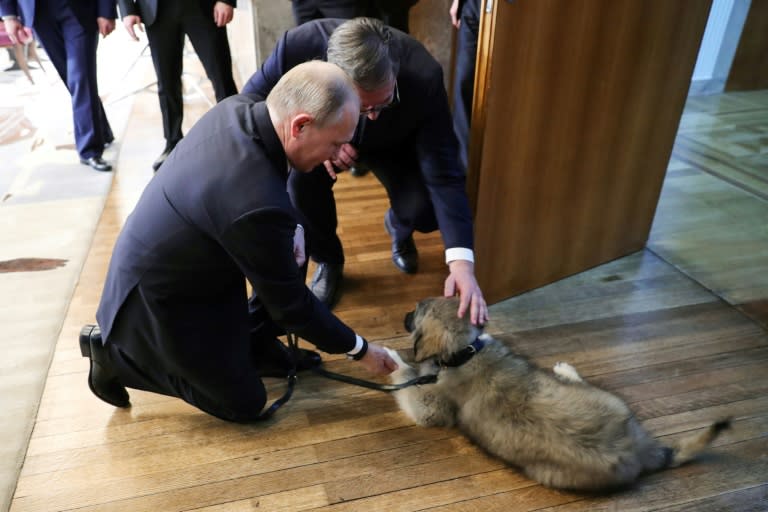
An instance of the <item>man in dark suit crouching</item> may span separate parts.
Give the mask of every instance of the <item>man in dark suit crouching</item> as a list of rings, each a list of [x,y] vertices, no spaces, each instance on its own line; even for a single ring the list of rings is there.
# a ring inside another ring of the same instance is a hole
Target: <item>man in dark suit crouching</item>
[[[276,325],[305,339],[328,353],[346,353],[375,374],[388,374],[397,367],[382,347],[368,343],[329,311],[304,285],[304,229],[297,224],[286,188],[289,167],[307,172],[336,154],[341,146],[352,138],[361,105],[351,80],[335,65],[317,61],[296,66],[280,80],[263,103],[242,94],[226,99],[202,117],[164,163],[163,170],[151,180],[116,242],[97,316],[98,326],[86,326],[80,340],[82,354],[90,359],[89,387],[101,399],[117,407],[130,406],[125,386],[177,397],[210,414],[229,421],[248,422],[257,418],[267,399],[261,377],[287,375],[290,363],[281,356],[286,347],[276,337]],[[304,350],[299,359],[300,369],[319,364],[319,354]],[[254,299],[247,301],[246,278],[254,289]]]
[[[459,164],[458,149],[440,65],[417,40],[372,18],[356,18],[351,20],[325,19],[312,21],[287,31],[278,41],[272,53],[245,85],[242,92],[263,99],[283,75],[294,66],[311,59],[322,59],[340,66],[353,81],[361,100],[360,121],[353,139],[342,147],[334,159],[309,172],[292,172],[288,177],[289,194],[307,231],[308,253],[317,265],[311,284],[312,292],[331,307],[340,295],[345,257],[341,241],[337,233],[338,222],[333,188],[337,171],[369,168],[385,188],[390,202],[383,224],[391,239],[393,264],[402,272],[415,273],[418,269],[418,255],[413,232],[429,233],[439,229],[445,245],[445,261],[449,270],[443,291],[446,296],[460,295],[458,315],[468,314],[473,324],[482,324],[488,320],[487,305],[474,273],[473,222],[466,190],[466,176]]]

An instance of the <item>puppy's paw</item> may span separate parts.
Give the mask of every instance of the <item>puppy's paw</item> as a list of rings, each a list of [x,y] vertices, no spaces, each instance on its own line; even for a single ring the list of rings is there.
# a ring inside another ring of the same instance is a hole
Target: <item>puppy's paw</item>
[[[565,362],[558,362],[553,366],[553,370],[555,374],[563,379],[563,380],[571,382],[583,382],[583,380],[575,368],[571,365]]]
[[[399,353],[395,350],[391,349],[385,346],[384,349],[393,361],[397,363],[398,367],[408,367],[407,363],[405,363]]]
[[[386,347],[384,348],[390,357],[397,365],[397,369],[390,374],[390,380],[394,383],[398,383],[402,381],[409,380],[410,376],[415,370],[405,362],[397,351]]]

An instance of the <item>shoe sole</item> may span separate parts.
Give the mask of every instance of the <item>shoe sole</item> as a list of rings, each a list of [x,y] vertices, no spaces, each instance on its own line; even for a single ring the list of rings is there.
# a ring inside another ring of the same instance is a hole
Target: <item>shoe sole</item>
[[[392,254],[391,260],[396,268],[402,272],[408,274],[414,274],[418,273],[418,262],[413,269],[408,269],[400,266],[396,263],[394,254]],[[391,227],[389,222],[388,213],[386,213],[384,219],[384,224],[385,230],[390,237],[390,238],[394,239],[394,231]],[[418,257],[418,252],[416,252],[416,253]]]
[[[97,327],[94,325],[85,325],[81,330],[79,338],[80,349],[83,357],[91,358],[91,352],[92,354],[90,343],[92,331]]]
[[[89,360],[89,370],[88,379],[87,379],[89,388],[94,395],[101,400],[115,407],[122,408],[126,408],[130,407],[130,401],[119,401],[111,400],[97,393],[92,381],[92,377],[94,362],[92,358],[93,350],[91,343],[92,343],[92,334],[97,326],[93,325],[85,325],[81,330],[79,338],[80,351],[83,357],[87,357]]]
[[[97,171],[98,172],[109,172],[113,169],[111,165],[108,165],[102,168],[98,168],[91,165],[91,164],[84,160],[80,160],[81,164],[89,167]]]

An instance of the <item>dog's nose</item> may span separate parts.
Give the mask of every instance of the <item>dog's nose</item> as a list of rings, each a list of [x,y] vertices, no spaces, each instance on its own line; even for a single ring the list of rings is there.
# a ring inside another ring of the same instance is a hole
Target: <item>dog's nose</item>
[[[410,312],[406,313],[405,317],[404,318],[404,326],[406,331],[410,333],[414,330],[413,320],[414,314],[413,310]]]

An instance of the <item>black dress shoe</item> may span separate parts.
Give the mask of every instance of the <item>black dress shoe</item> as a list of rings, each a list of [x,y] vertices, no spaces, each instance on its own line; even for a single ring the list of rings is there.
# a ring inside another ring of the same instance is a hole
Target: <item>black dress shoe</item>
[[[94,169],[98,171],[106,172],[112,170],[112,166],[108,163],[100,156],[96,156],[85,159],[83,158],[80,159],[81,164],[89,166]]]
[[[370,168],[362,164],[357,164],[349,169],[351,175],[355,177],[362,177],[366,175],[370,172]]]
[[[290,348],[276,338],[265,338],[254,342],[254,358],[258,373],[264,377],[275,377],[280,378],[288,376],[294,367],[294,358]],[[321,355],[316,352],[304,349],[299,349],[295,363],[295,367],[297,372],[305,371],[318,366],[322,363]]]
[[[153,162],[152,167],[156,173],[173,150],[176,144],[167,146],[161,155]]]
[[[390,220],[390,210],[385,215],[385,229],[392,239],[392,260],[396,267],[403,272],[411,274],[416,273],[418,269],[418,252],[412,234],[402,240],[396,240],[393,227]]]
[[[125,388],[114,375],[108,350],[103,346],[100,329],[97,325],[85,325],[81,330],[79,341],[82,356],[90,359],[90,369],[88,379],[89,388],[100,399],[116,407],[125,408],[130,407],[129,396]]]
[[[317,298],[330,308],[336,303],[340,291],[343,274],[343,264],[322,263],[318,263],[310,285],[310,289]]]

